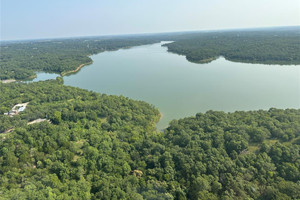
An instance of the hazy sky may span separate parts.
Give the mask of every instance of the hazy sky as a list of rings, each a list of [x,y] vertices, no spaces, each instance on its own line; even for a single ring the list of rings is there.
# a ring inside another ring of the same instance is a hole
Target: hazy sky
[[[115,34],[141,33],[162,32],[193,30],[203,30],[256,27],[300,25],[300,0],[146,0],[37,0],[1,0],[1,40],[27,39],[78,36],[85,36]]]

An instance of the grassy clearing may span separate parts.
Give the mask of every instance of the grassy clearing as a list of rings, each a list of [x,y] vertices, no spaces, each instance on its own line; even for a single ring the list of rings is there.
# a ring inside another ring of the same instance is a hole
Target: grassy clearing
[[[253,153],[255,153],[259,150],[260,146],[260,144],[258,143],[249,143],[248,150]],[[281,142],[277,139],[267,139],[263,141],[265,142],[265,143],[269,145],[272,145],[276,143],[277,142]]]

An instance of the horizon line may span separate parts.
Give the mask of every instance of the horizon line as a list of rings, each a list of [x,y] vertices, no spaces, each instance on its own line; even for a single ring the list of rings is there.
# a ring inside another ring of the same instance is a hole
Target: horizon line
[[[29,41],[46,40],[50,40],[69,39],[76,39],[94,37],[110,37],[127,36],[146,35],[165,34],[180,33],[199,32],[206,32],[225,31],[243,30],[260,29],[280,28],[299,27],[300,29],[300,25],[288,25],[286,26],[270,26],[252,27],[232,28],[209,29],[205,29],[199,30],[200,29],[194,30],[190,30],[174,31],[154,32],[146,32],[134,33],[114,34],[93,35],[77,36],[67,36],[49,37],[41,38],[21,39],[14,39],[4,40],[0,39],[0,43],[3,42],[16,42]]]

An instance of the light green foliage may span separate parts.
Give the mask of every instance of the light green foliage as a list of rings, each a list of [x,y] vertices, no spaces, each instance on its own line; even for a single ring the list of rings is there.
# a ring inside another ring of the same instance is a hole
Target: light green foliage
[[[103,95],[77,88],[64,86],[60,77],[57,80],[26,84],[22,83],[0,84],[0,107],[4,109],[0,116],[0,132],[13,128],[12,132],[0,138],[0,189],[1,199],[179,199],[300,199],[300,178],[299,145],[296,138],[300,137],[300,110],[292,109],[276,109],[229,113],[209,111],[204,114],[200,113],[193,117],[172,121],[164,132],[157,132],[154,125],[159,119],[159,110],[142,101],[135,101],[122,97]],[[3,113],[17,103],[30,102],[25,111],[13,117],[4,116]],[[26,122],[45,117],[51,120],[30,125]],[[257,152],[249,151],[249,146],[257,146]]]

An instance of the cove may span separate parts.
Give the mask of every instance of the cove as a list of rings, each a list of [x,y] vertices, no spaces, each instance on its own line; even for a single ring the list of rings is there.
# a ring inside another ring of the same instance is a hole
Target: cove
[[[36,76],[32,81],[26,81],[29,82],[35,82],[48,80],[52,79],[56,79],[56,77],[60,76],[60,75],[53,73],[38,72],[37,71]]]
[[[63,77],[65,85],[78,87],[102,93],[116,95],[122,95],[133,99],[145,101],[158,107],[163,116],[157,126],[160,129],[166,128],[171,120],[194,115],[199,112],[205,112],[209,110],[216,110],[230,112],[241,110],[245,111],[249,110],[268,109],[272,107],[279,108],[300,108],[300,65],[285,66],[275,65],[251,64],[232,62],[226,60],[222,57],[208,64],[197,64],[187,61],[184,56],[179,55],[167,52],[167,48],[160,46],[164,43],[156,43],[158,44],[140,46],[116,51],[106,52],[91,56],[94,62],[90,65],[83,68],[78,73]]]

